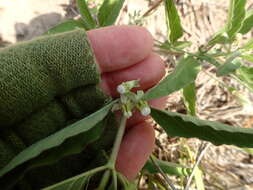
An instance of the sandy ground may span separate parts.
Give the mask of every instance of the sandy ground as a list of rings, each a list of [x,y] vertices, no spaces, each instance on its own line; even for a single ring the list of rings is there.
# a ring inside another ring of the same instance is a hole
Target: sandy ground
[[[49,28],[55,25],[60,22],[65,13],[62,5],[66,4],[70,1],[66,0],[45,0],[41,1],[33,0],[0,0],[0,34],[5,41],[14,42],[21,38],[29,39],[35,36],[39,35]]]
[[[44,33],[51,27],[61,22],[68,17],[76,14],[72,10],[73,6],[69,4],[69,0],[45,0],[41,1],[35,0],[0,0],[0,37],[5,41],[12,43],[22,40],[27,40]],[[210,189],[248,190],[253,189],[253,160],[251,156],[239,149],[229,146],[221,146],[217,147],[212,145],[207,152],[201,164],[202,169],[204,174],[206,189]],[[209,77],[205,73],[201,73],[198,78],[197,82],[198,92],[198,114],[202,119],[216,120],[235,125],[244,126],[247,120],[252,118],[253,108],[252,103],[246,107],[239,104],[235,97],[231,95],[228,91],[220,87],[215,80]],[[193,50],[197,48],[200,44],[204,44],[209,39],[212,34],[222,27],[226,19],[228,0],[215,1],[199,0],[181,0],[178,4],[185,32],[184,38],[194,43]],[[139,16],[147,14],[150,7],[154,6],[157,1],[145,0],[126,0],[125,5],[117,24],[137,24],[145,26],[153,35],[156,40],[162,41],[166,40],[166,29],[164,9],[161,5],[152,15],[136,21]],[[157,136],[163,148],[162,150],[158,149],[156,151],[160,158],[164,158],[171,161],[178,162],[177,155],[181,145],[168,142],[168,137],[163,133],[158,133]],[[174,111],[180,111],[184,110],[180,93],[178,92],[169,96],[168,103],[168,108]],[[238,87],[245,96],[252,100],[252,95],[235,82],[228,79],[223,79],[230,85]],[[192,139],[187,143],[196,151],[200,144],[200,141]],[[170,55],[164,55],[164,60],[171,60]],[[212,68],[209,68],[208,72],[212,73]],[[248,5],[252,4],[253,0],[250,0]],[[248,37],[252,37],[252,32]]]

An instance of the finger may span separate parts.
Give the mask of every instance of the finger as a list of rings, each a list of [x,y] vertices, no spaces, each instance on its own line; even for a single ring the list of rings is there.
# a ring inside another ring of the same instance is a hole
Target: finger
[[[140,88],[137,88],[144,90],[149,88],[153,86],[159,82],[165,74],[165,65],[163,61],[158,54],[151,53],[147,58],[135,65],[131,67],[129,67],[125,69],[113,72],[107,73],[102,74],[102,80],[100,84],[100,85],[104,92],[114,97],[115,97],[119,96],[116,90],[117,86],[123,82],[131,80],[135,80],[140,79]]]
[[[145,122],[143,122],[131,128],[124,137],[123,141],[122,141],[117,159],[116,165],[116,169],[120,172],[130,180],[133,180],[144,165],[149,156],[152,152],[154,148],[155,136],[154,130],[152,126]]]
[[[118,70],[126,68],[142,60],[150,54],[152,50],[153,44],[153,40],[151,35],[144,27],[134,26],[109,26],[111,27],[106,27],[98,29],[88,31],[87,34],[90,41],[96,57],[98,64],[100,68],[101,72],[109,72]]]

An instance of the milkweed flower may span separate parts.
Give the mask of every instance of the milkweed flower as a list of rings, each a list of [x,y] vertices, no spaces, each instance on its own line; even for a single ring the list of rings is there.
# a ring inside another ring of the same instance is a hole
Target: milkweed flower
[[[145,101],[141,100],[137,105],[137,107],[143,116],[148,116],[151,112],[151,110],[147,102],[148,101]]]
[[[126,93],[126,91],[125,87],[121,84],[122,85],[118,85],[117,90],[120,94],[122,94]]]
[[[120,94],[124,94],[130,92],[131,89],[135,87],[139,87],[139,80],[134,80],[130,81],[124,82],[117,86],[117,90]]]
[[[144,107],[141,111],[141,114],[144,116],[148,116],[151,112],[151,110],[149,106],[146,106],[148,107]]]

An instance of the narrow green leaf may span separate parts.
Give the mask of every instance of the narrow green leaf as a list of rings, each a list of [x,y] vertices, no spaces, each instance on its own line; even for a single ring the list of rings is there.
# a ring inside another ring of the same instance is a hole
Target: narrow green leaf
[[[160,45],[159,48],[163,50],[166,50],[177,53],[185,53],[182,50],[187,47],[191,46],[192,44],[191,42],[185,41],[176,41],[176,42],[172,44],[168,41],[166,41]]]
[[[156,162],[163,171],[165,173],[172,176],[189,176],[191,173],[191,169],[189,168],[187,168],[181,165],[169,162],[168,162],[155,158],[156,160]],[[158,169],[154,166],[151,160],[148,160],[143,168],[143,170],[151,174],[160,173]]]
[[[180,17],[179,16],[175,5],[173,1],[174,0],[165,0],[165,4],[166,20],[168,28],[169,34],[168,34],[170,41],[171,42],[173,43],[177,41],[183,34],[183,29],[181,25]]]
[[[249,55],[245,55],[239,56],[244,59],[245,59],[245,60],[250,62],[253,63],[253,55],[251,54]]]
[[[246,16],[244,20],[241,28],[239,32],[239,33],[244,34],[248,33],[252,28],[253,26],[253,9],[250,10],[246,12]]]
[[[85,25],[79,20],[75,20],[71,19],[69,20],[67,20],[62,23],[55,26],[48,30],[44,35],[47,35],[59,33],[70,31],[80,28],[82,28],[86,29]]]
[[[113,25],[115,22],[119,14],[122,7],[123,7],[124,1],[125,0],[104,0],[103,3],[99,9],[98,16],[99,26],[106,26]]]
[[[233,39],[229,39],[228,35],[225,33],[225,29],[224,28],[222,29],[215,34],[213,36],[208,42],[208,46],[214,46],[216,44],[226,44],[231,43]]]
[[[241,49],[243,49],[245,51],[253,50],[253,39],[250,39],[247,43],[242,46]]]
[[[222,65],[217,68],[217,72],[216,74],[218,77],[227,75],[235,72],[242,64],[240,59],[235,59],[230,62],[228,62]]]
[[[206,55],[200,55],[199,57],[203,60],[207,62],[208,62],[216,67],[218,67],[222,64],[214,58],[214,57]]]
[[[185,104],[187,108],[187,113],[193,116],[197,115],[196,114],[196,90],[195,83],[193,82],[187,85],[187,86],[183,88],[183,95]]]
[[[253,156],[253,148],[244,148],[242,149]]]
[[[176,136],[188,138],[197,138],[211,142],[216,145],[226,144],[230,145],[234,145],[240,147],[244,147],[253,148],[253,129],[236,127],[231,126],[217,122],[201,120],[196,117],[181,114],[173,112],[159,110],[152,107],[151,115],[156,122],[165,130],[168,135],[172,136]]]
[[[7,166],[0,170],[0,177],[7,173],[18,166],[38,156],[42,153],[48,150],[56,147],[62,144],[68,139],[75,136],[87,131],[91,129],[97,124],[101,121],[103,120],[110,110],[115,102],[111,102],[111,103],[94,113],[83,119],[78,121],[67,127],[57,132],[52,135],[45,138],[32,145],[24,150],[11,160]]]
[[[200,69],[200,65],[198,61],[194,58],[192,56],[188,56],[186,57],[182,57],[179,61],[177,66],[173,72],[164,79],[157,85],[151,89],[146,92],[143,99],[148,100],[158,98],[168,95],[171,93],[176,91],[195,81],[197,75]]]
[[[230,0],[230,5],[228,19],[226,27],[226,31],[229,37],[231,38],[241,29],[245,16],[246,12],[245,10],[246,0]]]
[[[183,49],[187,47],[189,47],[193,44],[191,42],[187,41],[175,41],[177,42],[173,43],[173,46],[179,49]]]
[[[252,91],[253,89],[253,67],[243,66],[241,66],[237,71],[236,73],[237,75],[243,83],[245,83]]]
[[[83,19],[84,24],[86,25],[87,29],[91,29],[96,28],[96,22],[93,18],[87,5],[86,0],[77,0],[77,6],[81,15]]]
[[[34,167],[36,167],[44,165],[48,165],[54,163],[67,156],[77,154],[83,151],[86,147],[86,146],[95,141],[101,136],[105,127],[106,123],[103,119],[102,121],[98,122],[94,127],[87,131],[79,134],[79,135],[74,136],[67,139],[59,146],[50,149],[45,151],[37,157],[34,159],[30,161],[29,168]]]
[[[130,190],[137,190],[137,185],[134,180],[130,181],[122,174],[118,172],[117,171],[117,175],[123,187],[123,189]]]

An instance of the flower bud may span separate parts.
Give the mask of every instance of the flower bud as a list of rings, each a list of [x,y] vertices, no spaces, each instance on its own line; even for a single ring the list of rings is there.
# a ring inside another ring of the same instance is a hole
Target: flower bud
[[[124,85],[120,84],[122,85],[118,85],[117,90],[120,94],[122,94],[126,93],[126,89],[125,89]]]
[[[144,116],[148,116],[151,112],[151,110],[149,106],[145,107],[141,109],[141,114]]]
[[[125,113],[124,111],[124,116],[128,118],[130,118],[132,116],[132,112],[130,111],[126,111]]]
[[[151,112],[151,110],[147,102],[148,101],[145,101],[141,100],[137,105],[137,107],[143,116],[148,116]]]
[[[117,91],[121,94],[122,94],[130,92],[131,89],[135,87],[139,87],[139,80],[134,80],[130,81],[124,82],[119,85],[118,84]]]

